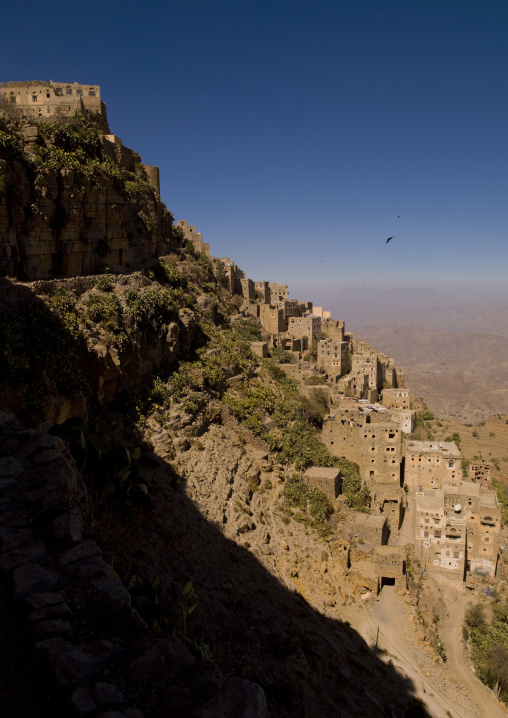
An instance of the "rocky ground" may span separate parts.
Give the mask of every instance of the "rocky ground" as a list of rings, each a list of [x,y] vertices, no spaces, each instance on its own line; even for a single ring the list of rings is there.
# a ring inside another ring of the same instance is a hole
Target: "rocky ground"
[[[53,715],[139,718],[160,715],[253,717],[260,716],[368,716],[381,715],[410,716],[417,705],[412,682],[375,657],[365,641],[350,627],[344,614],[360,597],[328,545],[319,541],[312,530],[281,513],[279,500],[285,468],[276,464],[253,436],[251,446],[244,431],[227,420],[193,437],[194,428],[176,411],[170,427],[151,427],[156,454],[174,440],[181,443],[176,458],[181,477],[175,489],[164,483],[166,465],[159,471],[160,491],[153,511],[130,524],[123,547],[104,530],[104,518],[99,515],[93,527],[86,523],[80,478],[59,438],[22,430],[4,416],[1,443],[1,565],[5,590],[2,611],[19,629],[22,640],[15,642],[11,631],[5,631],[5,652],[16,643],[16,649],[3,654],[1,666],[4,692],[11,702],[9,718],[24,712],[38,715],[31,705],[50,706]],[[179,586],[191,579],[198,595],[198,607],[180,631],[180,639],[152,635],[131,605],[131,598],[117,575],[129,558],[137,563],[135,568]],[[20,667],[25,693],[15,692],[10,681],[14,666]],[[368,680],[373,660],[377,668],[374,682]]]

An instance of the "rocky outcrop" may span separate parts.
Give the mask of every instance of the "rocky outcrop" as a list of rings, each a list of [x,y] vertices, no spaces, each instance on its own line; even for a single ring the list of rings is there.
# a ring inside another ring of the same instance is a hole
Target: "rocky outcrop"
[[[263,690],[253,682],[237,678],[226,678],[214,663],[195,657],[181,640],[169,637],[157,640],[150,634],[143,620],[131,606],[131,597],[94,541],[88,537],[79,500],[84,490],[78,471],[60,439],[20,428],[13,416],[0,411],[0,462],[3,482],[0,486],[0,564],[3,576],[12,578],[14,600],[25,607],[26,631],[33,637],[33,671],[44,666],[52,681],[46,688],[59,707],[58,714],[84,718],[109,715],[121,718],[141,718],[152,715],[177,715],[183,718],[267,718],[267,705]]]
[[[0,275],[30,280],[75,276],[94,273],[101,267],[107,266],[115,272],[130,268],[169,251],[177,245],[172,225],[173,217],[160,200],[156,191],[146,180],[145,172],[140,164],[137,174],[122,169],[106,158],[99,148],[87,164],[78,162],[82,155],[62,150],[54,136],[42,138],[36,125],[24,125],[18,130],[11,125],[0,141]],[[53,151],[43,162],[37,151]]]
[[[61,422],[68,416],[87,417],[90,405],[109,406],[121,392],[148,386],[157,374],[167,374],[185,351],[189,351],[198,327],[198,315],[186,307],[172,309],[162,332],[155,332],[149,323],[134,327],[132,317],[127,311],[126,292],[134,292],[142,299],[146,292],[152,298],[162,287],[151,281],[140,271],[117,278],[110,277],[112,290],[106,295],[96,289],[96,277],[82,277],[63,280],[42,281],[32,284],[0,283],[0,310],[3,314],[0,324],[0,337],[13,344],[9,350],[14,356],[10,372],[0,377],[0,386],[3,392],[3,408],[22,414],[29,410],[34,387],[44,396],[43,413],[38,417],[52,424]],[[21,331],[28,345],[23,349],[11,340],[24,325],[27,316],[50,316],[51,296],[61,289],[76,302],[74,316],[80,320],[80,333],[77,339],[56,319],[60,334],[51,336],[51,329],[42,332],[41,342]],[[124,312],[121,320],[130,326],[125,329],[120,343],[104,323],[87,321],[87,302],[94,297],[111,297]],[[81,378],[70,391],[62,389],[59,380],[63,364],[72,376]],[[33,364],[33,370],[21,378],[20,367],[22,363]],[[48,350],[54,348],[54,363],[47,360]]]

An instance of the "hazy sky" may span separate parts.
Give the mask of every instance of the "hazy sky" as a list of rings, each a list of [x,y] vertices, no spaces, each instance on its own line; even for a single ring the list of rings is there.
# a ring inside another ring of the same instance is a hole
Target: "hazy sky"
[[[112,131],[148,163],[160,166],[162,199],[175,216],[196,225],[215,256],[230,256],[253,278],[289,283],[291,295],[326,302],[337,286],[412,286],[504,282],[508,266],[507,138],[508,134],[508,3],[504,0],[424,0],[302,0],[130,1],[72,3],[19,1],[3,7],[0,52],[1,81],[34,79],[100,84]]]

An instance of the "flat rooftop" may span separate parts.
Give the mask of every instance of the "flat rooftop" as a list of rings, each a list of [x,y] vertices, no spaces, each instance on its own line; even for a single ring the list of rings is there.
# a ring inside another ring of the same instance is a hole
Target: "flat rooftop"
[[[461,456],[460,452],[454,442],[436,442],[414,441],[409,441],[407,444],[407,451],[418,453],[440,453],[445,457],[449,457],[460,458]]]

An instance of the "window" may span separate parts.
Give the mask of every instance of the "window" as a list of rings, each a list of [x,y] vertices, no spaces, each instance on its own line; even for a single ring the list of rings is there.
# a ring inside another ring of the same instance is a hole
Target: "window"
[[[428,531],[424,531],[424,538],[428,538],[429,534],[429,532]]]
[[[62,88],[58,87],[53,91],[55,91],[55,95],[59,97],[63,95],[63,93]]]
[[[72,88],[68,87],[66,89],[66,95],[72,95]]]
[[[38,100],[38,98],[36,94],[34,93],[32,96],[32,102],[37,102]]]
[[[95,91],[96,90],[90,89],[88,93],[89,96],[91,97],[95,97],[96,94]]]
[[[82,87],[81,89],[80,87],[76,89],[76,93],[79,95],[81,95],[83,92]]]
[[[439,530],[435,530],[434,534],[435,536],[435,538],[441,538],[442,532]]]

